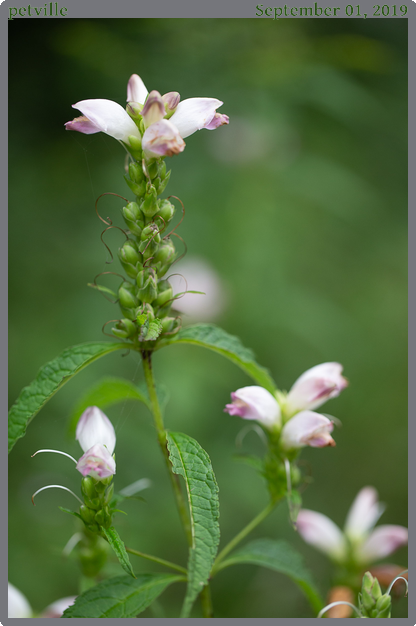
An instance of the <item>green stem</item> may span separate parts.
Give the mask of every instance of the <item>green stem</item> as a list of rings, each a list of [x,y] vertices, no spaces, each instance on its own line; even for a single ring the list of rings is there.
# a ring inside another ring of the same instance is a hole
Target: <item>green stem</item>
[[[278,500],[269,503],[265,509],[264,509],[228,543],[218,555],[214,563],[211,573],[211,579],[220,569],[220,564],[223,560],[241,541],[273,511],[277,504]]]
[[[204,618],[213,618],[213,607],[211,598],[211,594],[209,584],[204,586],[204,587],[201,593],[201,600],[203,615]]]
[[[172,466],[169,457],[169,453],[167,448],[166,433],[164,426],[162,414],[158,400],[152,368],[151,355],[151,351],[142,351],[142,359],[145,379],[151,404],[155,424],[157,432],[158,441],[162,451],[170,478],[179,513],[189,545],[192,546],[192,533],[187,504],[184,497],[179,481],[179,477],[173,473]]]
[[[134,549],[126,547],[127,552],[148,560],[159,564],[182,573],[187,574],[187,570],[184,568],[176,564],[166,560],[160,558],[155,556],[146,554]]]

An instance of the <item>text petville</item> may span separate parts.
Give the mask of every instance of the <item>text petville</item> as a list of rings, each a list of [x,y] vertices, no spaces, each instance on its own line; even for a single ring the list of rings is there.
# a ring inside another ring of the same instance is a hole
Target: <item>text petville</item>
[[[59,8],[58,3],[56,2],[45,3],[44,7],[33,7],[31,4],[26,7],[9,7],[9,20],[12,20],[17,17],[66,17],[68,9],[65,7]]]

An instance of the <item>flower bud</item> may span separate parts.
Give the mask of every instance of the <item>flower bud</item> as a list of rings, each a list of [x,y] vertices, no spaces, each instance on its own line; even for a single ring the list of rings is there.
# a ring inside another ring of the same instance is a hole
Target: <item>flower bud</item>
[[[107,486],[104,499],[106,503],[110,503],[113,497],[114,493],[114,484],[113,482],[108,486]]]
[[[78,440],[83,451],[85,452],[97,444],[104,445],[110,455],[113,453],[116,442],[116,437],[113,425],[106,415],[96,406],[87,409],[83,412],[78,422],[76,430],[76,440]],[[90,498],[92,494],[91,482],[84,481],[85,485],[83,487]]]
[[[175,207],[169,200],[165,199],[159,201],[159,208],[156,216],[161,216],[166,224],[172,219],[175,213]]]
[[[140,210],[138,204],[135,202],[131,202],[125,207],[123,207],[123,215],[126,220],[134,222],[143,222],[143,215]]]
[[[108,449],[98,442],[90,448],[78,461],[76,468],[83,476],[91,476],[97,480],[100,480],[116,473],[116,467],[115,462]]]
[[[121,263],[124,269],[128,275],[132,278],[136,278],[137,274],[142,268],[142,257],[139,251],[137,244],[133,241],[129,239],[129,240],[125,242],[123,246],[119,249],[118,254]]]
[[[144,106],[141,112],[144,122],[146,128],[160,121],[165,115],[165,105],[159,92],[153,89],[149,94]]]
[[[155,264],[159,263],[163,265],[167,263],[172,263],[174,259],[176,253],[175,248],[173,241],[169,238],[162,240],[162,241],[157,250],[154,257],[154,262]]]
[[[137,333],[137,329],[133,321],[126,318],[119,321],[112,330],[114,335],[119,338],[124,339],[132,337]]]
[[[164,103],[166,114],[166,119],[172,116],[176,109],[180,101],[180,94],[177,92],[168,92],[161,97]]]
[[[378,580],[372,576],[370,572],[366,572],[363,577],[362,584],[361,593],[359,596],[359,607],[363,617],[372,618],[385,618],[390,617],[391,607],[391,597],[387,594],[382,594]]]
[[[134,308],[138,306],[138,301],[134,293],[132,285],[128,282],[124,282],[119,289],[118,294],[119,301],[121,306],[128,309]]]
[[[165,179],[166,175],[166,163],[163,159],[159,164],[158,169],[158,174],[162,181]]]
[[[144,199],[140,207],[143,213],[148,217],[152,217],[156,214],[158,210],[157,199],[157,191],[153,185],[148,185],[145,195],[144,194]]]
[[[152,160],[147,163],[147,167],[148,173],[151,179],[153,180],[158,174],[158,164],[157,160]]]
[[[149,321],[153,321],[155,319],[155,315],[154,310],[151,304],[147,303],[144,303],[143,306],[139,307],[139,309],[136,317],[136,321],[141,325],[147,320]]]
[[[142,167],[138,163],[134,161],[135,162],[130,162],[128,167],[130,179],[134,182],[137,183],[141,183],[145,178],[145,176]]]
[[[141,236],[141,240],[142,242],[146,242],[150,239],[151,239],[156,243],[160,243],[160,234],[159,234],[157,225],[155,223],[151,223],[143,229]]]
[[[158,283],[158,296],[156,300],[156,305],[161,306],[165,305],[168,301],[172,299],[173,295],[173,291],[170,284],[167,280],[163,280]]]
[[[139,122],[143,119],[141,114],[143,107],[143,105],[137,102],[132,101],[127,103],[126,110],[128,114],[135,122]]]
[[[110,527],[112,522],[111,515],[109,510],[107,506],[105,506],[105,507],[99,510],[95,515],[95,520],[97,524],[106,528]]]
[[[263,388],[258,386],[248,386],[231,393],[232,404],[226,404],[224,411],[232,415],[237,415],[245,419],[258,421],[264,426],[269,429],[281,428],[281,416],[280,407],[277,401],[270,392]]]
[[[308,370],[299,377],[292,387],[286,398],[285,412],[289,416],[306,409],[313,409],[318,407],[331,398],[337,397],[348,384],[348,382],[341,374],[343,367],[338,363],[323,363]]]
[[[83,520],[86,524],[90,524],[94,522],[96,511],[84,505],[81,505],[80,510],[80,514]]]
[[[162,327],[162,333],[173,332],[175,328],[178,324],[178,320],[176,318],[170,317],[165,317],[161,319]]]
[[[87,476],[82,479],[81,484],[81,489],[82,493],[86,498],[91,499],[95,497],[96,497],[95,482],[90,476]]]
[[[137,277],[138,292],[138,296],[142,302],[151,304],[156,298],[158,294],[157,287],[157,279],[155,275],[154,271],[150,270],[146,268],[146,269],[139,273]]]
[[[288,450],[293,450],[307,446],[318,447],[335,446],[335,442],[329,434],[333,429],[333,423],[327,418],[317,413],[310,411],[302,411],[294,416],[284,425],[281,435],[281,444],[283,449]]]
[[[140,198],[143,197],[146,191],[146,182],[147,181],[143,180],[139,183],[137,183],[131,180],[126,176],[124,176],[124,178],[127,184],[131,190],[136,196]]]

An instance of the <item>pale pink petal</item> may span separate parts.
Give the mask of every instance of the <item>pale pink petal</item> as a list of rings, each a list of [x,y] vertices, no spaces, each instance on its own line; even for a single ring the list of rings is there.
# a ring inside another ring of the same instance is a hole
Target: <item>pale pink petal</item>
[[[76,596],[71,596],[69,597],[61,598],[47,607],[42,613],[39,617],[46,618],[60,618],[65,610],[69,607],[73,605],[76,599]]]
[[[148,92],[141,78],[137,74],[133,74],[130,78],[128,82],[127,91],[127,102],[136,102],[142,104],[145,102]]]
[[[28,601],[24,595],[13,585],[10,583],[8,583],[8,618],[32,618],[32,610]]]
[[[97,444],[85,452],[85,454],[78,461],[76,468],[84,477],[88,475],[100,480],[115,474],[116,469],[115,460],[104,446],[100,444]]]
[[[214,116],[217,108],[223,104],[221,101],[214,98],[191,98],[180,102],[174,114],[170,119],[173,124],[177,127],[182,138],[185,138],[200,129],[208,127]]]
[[[229,124],[229,118],[227,115],[218,113],[216,112],[213,117],[209,124],[204,127],[208,129],[209,130],[213,130],[217,128],[222,125]]]
[[[72,121],[65,123],[66,130],[71,130],[80,132],[86,134],[92,134],[96,133],[101,132],[101,129],[94,125],[86,116],[75,117]]]
[[[281,416],[280,407],[277,401],[271,393],[262,387],[256,386],[248,386],[231,393],[232,403],[226,405],[224,411],[232,415],[237,415],[245,419],[258,421],[268,428],[273,427],[280,427],[281,421]]]
[[[180,101],[180,94],[177,92],[168,92],[162,96],[163,101],[167,107],[170,111],[174,111],[177,107]]]
[[[141,114],[144,120],[146,128],[155,123],[159,122],[164,117],[166,113],[165,109],[164,102],[159,92],[153,90],[149,95],[143,108]]]
[[[333,429],[333,423],[327,418],[311,411],[302,411],[290,419],[283,427],[281,437],[281,443],[283,448],[289,450],[299,448],[306,446],[317,447],[335,446],[335,442],[330,435]]]
[[[72,107],[81,111],[96,128],[120,141],[128,142],[128,137],[132,135],[140,139],[140,134],[136,125],[125,110],[125,109],[115,102],[103,99],[93,99],[78,102]]]
[[[344,531],[350,539],[355,540],[363,536],[373,528],[386,507],[378,501],[378,494],[376,489],[372,487],[364,487],[357,495],[349,511],[344,529]]]
[[[381,525],[373,530],[369,537],[366,540],[356,551],[356,555],[358,560],[363,563],[369,563],[375,560],[381,559],[389,555],[395,551],[400,547],[406,545],[408,541],[408,529],[404,527],[396,525]]]
[[[148,127],[143,136],[142,143],[142,147],[147,157],[172,156],[183,151],[185,147],[185,143],[179,133],[176,127],[169,121],[164,119]]]
[[[302,509],[299,513],[297,520],[297,530],[304,540],[315,547],[319,550],[329,555],[333,559],[342,561],[346,557],[347,551],[347,544],[344,536],[342,532],[334,522],[326,516],[320,513],[308,510]]]
[[[332,362],[330,363],[323,363],[308,370],[299,377],[292,387],[286,399],[286,411],[289,415],[304,409],[313,409],[320,406],[329,399],[338,396],[344,388],[348,385],[348,381],[341,375],[343,368],[341,364]]]
[[[105,414],[97,407],[93,406],[86,409],[82,414],[78,422],[76,430],[76,440],[78,440],[84,453],[96,444],[103,444],[107,449],[111,455],[114,450],[116,442],[116,437],[114,428],[111,422]]]

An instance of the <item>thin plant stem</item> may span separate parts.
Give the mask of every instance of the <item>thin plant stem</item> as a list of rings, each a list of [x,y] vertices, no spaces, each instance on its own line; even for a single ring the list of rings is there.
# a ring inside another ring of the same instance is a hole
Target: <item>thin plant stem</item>
[[[160,558],[155,556],[146,554],[134,549],[126,547],[127,552],[148,560],[159,564],[187,575],[187,570],[181,566],[166,560]]]
[[[151,356],[151,351],[142,351],[142,359],[145,379],[151,404],[152,411],[157,432],[158,441],[162,451],[170,478],[177,506],[182,523],[189,544],[191,547],[193,542],[191,525],[188,512],[188,508],[179,482],[179,478],[173,471],[168,452],[166,438],[166,432],[164,426],[162,414],[157,396],[156,388],[153,374]]]
[[[204,618],[214,618],[213,611],[213,607],[211,598],[211,594],[209,584],[204,586],[204,587],[201,593],[201,600],[203,615]]]
[[[224,559],[238,544],[272,512],[277,505],[278,501],[277,500],[270,503],[245,527],[224,547],[215,560],[211,573],[211,578],[221,569],[220,564]]]

